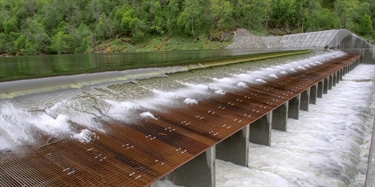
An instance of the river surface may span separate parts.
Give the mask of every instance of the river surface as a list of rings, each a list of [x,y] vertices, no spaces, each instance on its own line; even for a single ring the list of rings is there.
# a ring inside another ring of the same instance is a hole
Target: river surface
[[[279,75],[313,66],[333,57],[344,55],[340,52],[318,52],[310,54],[244,63],[172,73],[163,73],[164,68],[151,70],[162,73],[157,76],[147,76],[131,81],[105,81],[74,88],[70,87],[59,90],[36,94],[30,94],[0,99],[0,150],[12,149],[24,145],[37,144],[41,134],[57,138],[74,138],[86,143],[90,141],[83,133],[90,133],[96,131],[106,132],[106,128],[97,122],[100,115],[98,108],[104,113],[112,118],[124,121],[142,117],[152,117],[152,113],[144,113],[140,116],[135,116],[133,112],[138,109],[153,109],[175,104],[171,100],[178,98],[185,98],[186,104],[194,104],[199,95],[206,94],[225,94],[225,91],[253,82],[266,81],[270,77],[275,78]],[[366,156],[374,111],[374,82],[375,66],[367,65],[360,65],[340,82],[329,94],[318,100],[317,105],[310,105],[310,112],[301,111],[300,120],[288,120],[288,132],[272,131],[272,147],[261,146],[250,144],[250,157],[249,167],[241,167],[228,162],[217,160],[217,186],[361,186],[364,177]],[[69,120],[81,124],[85,127],[85,131],[78,132],[70,125]],[[162,181],[160,186],[174,186],[169,181]],[[137,69],[124,72],[130,74]]]
[[[98,72],[127,70],[132,69],[183,65],[195,63],[209,59],[216,58],[224,58],[237,55],[242,55],[275,51],[265,49],[261,50],[235,49],[230,50],[212,50],[190,51],[175,51],[153,52],[116,53],[106,54],[85,54],[63,55],[20,56],[14,57],[0,57],[0,82],[15,80],[56,76]]]

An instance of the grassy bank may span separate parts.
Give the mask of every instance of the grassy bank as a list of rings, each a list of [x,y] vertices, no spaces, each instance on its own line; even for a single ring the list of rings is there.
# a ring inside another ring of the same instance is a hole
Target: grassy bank
[[[201,50],[218,49],[222,49],[230,44],[232,41],[215,42],[211,41],[206,37],[200,37],[200,39],[195,39],[191,37],[187,38],[188,37],[182,37],[177,36],[173,37],[154,37],[138,44],[133,44],[130,38],[119,38],[112,40],[108,40],[103,42],[92,49],[88,52],[106,53],[123,52],[134,52],[157,51],[164,51],[187,50]]]

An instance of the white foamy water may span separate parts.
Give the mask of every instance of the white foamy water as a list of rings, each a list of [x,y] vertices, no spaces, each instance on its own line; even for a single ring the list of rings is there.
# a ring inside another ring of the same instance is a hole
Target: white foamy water
[[[148,118],[157,119],[151,112],[147,111],[148,112],[144,112],[139,115],[144,118]]]
[[[288,119],[288,132],[272,130],[272,140],[271,147],[250,144],[249,167],[243,167],[227,162],[217,160],[217,182],[217,186],[235,187],[240,186],[297,186],[364,186],[368,149],[372,128],[373,116],[375,111],[374,96],[374,83],[375,65],[360,65],[347,76],[321,99],[317,99],[317,105],[311,105],[308,112],[300,111],[300,120]]]
[[[96,138],[96,134],[87,129],[82,129],[81,132],[70,136],[72,137],[72,138],[77,140],[81,142],[82,143],[87,143],[92,142],[90,141]]]
[[[197,105],[198,103],[198,101],[194,99],[188,98],[187,98],[183,101],[185,104],[192,105]]]
[[[243,88],[247,88],[249,87],[245,84],[247,83],[241,82],[240,81],[237,85],[238,87]]]

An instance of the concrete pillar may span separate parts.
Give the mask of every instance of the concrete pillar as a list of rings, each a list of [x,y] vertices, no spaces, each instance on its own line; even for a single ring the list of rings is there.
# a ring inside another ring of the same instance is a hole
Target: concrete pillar
[[[287,126],[288,110],[288,106],[289,102],[286,102],[280,106],[274,110],[273,109],[272,116],[272,129],[283,131],[287,131]]]
[[[337,80],[337,76],[336,72],[332,74],[333,79],[332,82],[332,86],[336,86]]]
[[[159,187],[159,183],[158,185],[159,181],[159,180],[155,182],[148,187]],[[163,181],[162,179],[161,181]]]
[[[347,67],[347,73],[350,72],[350,64],[348,64]]]
[[[168,175],[166,178],[175,184],[178,185],[189,187],[203,186],[208,187],[214,187],[216,178],[215,169],[216,166],[215,161],[215,156],[216,152],[215,149],[215,145],[196,157],[178,168]]]
[[[328,77],[324,79],[323,90],[323,94],[327,94],[328,92],[329,84],[328,86],[329,82],[329,77]]]
[[[318,88],[318,84],[313,85],[310,89],[310,98],[309,103],[312,104],[316,104],[317,97],[318,91],[317,86]]]
[[[249,136],[250,142],[263,145],[271,146],[271,137],[272,111],[271,111],[256,121],[251,124],[250,125],[250,138]]]
[[[328,90],[332,90],[333,84],[333,76],[331,75],[329,76],[328,77]]]
[[[324,84],[324,80],[323,80],[319,82],[318,82],[317,97],[318,98],[322,98],[323,96]]]
[[[308,111],[308,109],[310,98],[310,88],[307,88],[306,90],[301,93],[300,109],[300,110],[307,111]]]
[[[217,159],[220,159],[226,161],[232,162],[232,163],[246,167],[248,166],[249,146],[249,138],[250,134],[249,131],[250,127],[248,124],[247,126],[237,132],[223,141],[216,145],[216,155]]]
[[[299,118],[300,102],[301,98],[301,94],[298,94],[297,96],[289,100],[288,107],[288,118],[298,119]]]
[[[339,80],[342,81],[343,79],[343,69],[342,67],[339,71]]]

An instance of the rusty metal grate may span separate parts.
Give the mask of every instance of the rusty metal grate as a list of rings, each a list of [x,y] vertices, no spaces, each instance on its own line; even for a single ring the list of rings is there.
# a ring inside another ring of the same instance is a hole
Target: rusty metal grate
[[[86,144],[71,140],[64,140],[42,147],[26,146],[16,150],[0,152],[0,186],[139,186],[147,186],[164,176],[214,145],[240,130],[295,96],[359,58],[357,55],[346,55],[299,72],[282,76],[277,79],[271,79],[261,84],[248,84],[249,88],[230,92],[222,95],[199,100],[199,104],[180,108],[167,108],[157,111],[152,111],[158,119],[142,119],[133,124],[126,124],[116,121],[103,121],[101,122],[111,130],[107,134],[96,132],[98,139]]]

